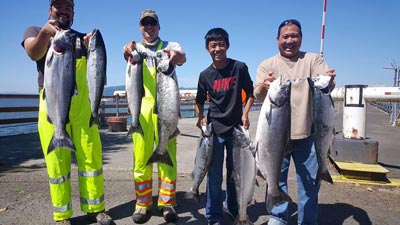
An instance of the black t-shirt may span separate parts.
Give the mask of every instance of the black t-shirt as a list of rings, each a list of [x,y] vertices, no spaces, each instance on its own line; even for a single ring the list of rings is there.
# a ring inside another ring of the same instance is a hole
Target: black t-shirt
[[[246,63],[231,59],[228,59],[228,65],[222,69],[216,69],[211,65],[200,73],[197,90],[196,103],[203,106],[207,98],[206,95],[208,90],[211,98],[207,118],[208,123],[212,121],[214,133],[220,136],[227,136],[232,134],[233,128],[235,126],[242,123],[241,116],[242,118],[242,90],[245,91],[247,98],[253,95],[253,83],[250,77]]]
[[[44,73],[45,61],[47,53],[40,59],[40,60],[36,61],[36,65],[38,73],[38,85],[40,91],[43,88],[44,80]],[[75,46],[76,52],[76,57],[77,59],[83,56],[86,56],[87,52],[85,47],[83,43],[83,37],[86,35],[83,33],[81,33],[71,29],[75,34],[77,36],[75,37],[80,39],[79,43],[81,43],[81,46]],[[22,47],[24,47],[25,49],[24,42],[27,38],[36,37],[39,33],[41,29],[40,27],[34,26],[30,26],[32,27],[28,27],[24,33],[23,40],[21,43]],[[49,48],[50,46],[50,41],[49,43]],[[79,42],[74,43],[75,44]]]

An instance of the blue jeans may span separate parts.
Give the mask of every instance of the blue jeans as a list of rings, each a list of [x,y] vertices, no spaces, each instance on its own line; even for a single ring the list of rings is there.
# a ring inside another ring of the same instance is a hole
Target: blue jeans
[[[226,179],[226,204],[229,211],[234,217],[237,215],[238,209],[235,185],[234,180],[232,176],[233,166],[233,158],[232,154],[233,144],[233,136],[221,137],[217,137],[217,135],[213,135],[213,151],[212,160],[208,168],[206,191],[207,198],[206,203],[206,217],[209,222],[222,222],[223,218],[223,194],[221,186],[222,187],[223,177],[224,151],[226,147],[226,172],[227,170]]]
[[[288,194],[288,189],[287,180],[291,156],[293,159],[296,169],[298,192],[298,225],[318,225],[318,194],[320,187],[320,185],[316,183],[316,177],[318,169],[318,163],[312,137],[304,139],[291,141],[291,151],[286,154],[283,159],[279,181],[279,186]],[[267,225],[283,225],[287,224],[288,218],[288,203],[286,202],[274,206],[271,213],[272,215]]]

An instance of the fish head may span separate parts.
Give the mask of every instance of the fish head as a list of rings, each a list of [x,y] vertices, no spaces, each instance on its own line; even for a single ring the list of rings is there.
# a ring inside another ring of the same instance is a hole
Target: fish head
[[[157,71],[164,72],[168,71],[169,67],[169,59],[167,54],[162,50],[158,50],[156,53],[157,67]]]
[[[130,63],[135,64],[141,64],[143,63],[143,59],[145,56],[145,54],[141,54],[138,50],[135,49],[131,54]]]
[[[315,87],[321,89],[321,90],[327,88],[330,82],[331,78],[330,76],[324,75],[319,75],[315,77],[314,77],[311,79],[314,86]]]
[[[281,106],[289,102],[290,98],[290,80],[286,80],[279,78],[273,81],[270,85],[268,92],[268,96],[267,96],[271,102],[272,103],[277,106]]]
[[[98,29],[95,28],[91,33],[91,35],[89,39],[89,43],[88,50],[90,52],[94,51],[96,48],[97,42],[99,38],[98,36],[102,37],[101,36],[101,35]]]
[[[203,132],[206,136],[210,136],[212,133],[212,123],[209,123],[209,124],[202,126],[202,130]]]
[[[55,35],[52,41],[52,47],[56,53],[63,53],[72,47],[73,47],[73,44],[74,36],[70,30],[58,30]]]

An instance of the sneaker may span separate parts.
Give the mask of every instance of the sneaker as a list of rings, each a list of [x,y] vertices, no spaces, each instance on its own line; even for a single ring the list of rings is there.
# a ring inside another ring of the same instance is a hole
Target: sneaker
[[[67,220],[57,221],[56,220],[56,225],[71,225],[71,223],[69,219],[65,219]]]
[[[147,222],[151,217],[151,213],[147,208],[139,207],[135,210],[135,211],[132,216],[133,221],[138,224],[142,224]]]
[[[164,206],[162,209],[163,216],[165,220],[167,223],[171,223],[175,222],[178,218],[178,216],[173,206]]]
[[[96,222],[100,225],[111,225],[113,221],[113,220],[110,216],[103,211],[102,212],[92,213],[87,213],[87,215],[94,221],[98,221]]]

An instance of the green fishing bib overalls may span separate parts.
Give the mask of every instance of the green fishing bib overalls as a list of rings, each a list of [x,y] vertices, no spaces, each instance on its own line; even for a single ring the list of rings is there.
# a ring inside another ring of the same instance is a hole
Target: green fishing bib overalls
[[[78,166],[78,175],[81,211],[88,213],[98,212],[105,209],[104,194],[104,180],[102,164],[102,146],[97,124],[89,128],[89,122],[91,114],[91,108],[89,100],[89,92],[86,79],[87,61],[86,56],[77,56],[76,63],[76,76],[77,94],[72,97],[69,115],[69,122],[66,126],[66,130],[73,142],[76,150],[76,158]],[[43,88],[40,93],[38,124],[38,129],[41,143],[46,163],[47,170],[49,178],[50,193],[54,210],[53,215],[55,221],[69,219],[73,214],[71,198],[71,150],[62,148],[56,149],[47,154],[47,150],[54,131],[54,125],[48,122],[46,110],[46,101],[43,97]]]
[[[143,131],[143,135],[139,133],[133,133],[134,168],[133,177],[135,182],[136,204],[136,209],[139,207],[150,208],[152,204],[152,184],[153,164],[147,165],[147,162],[153,152],[155,147],[158,143],[158,119],[156,114],[154,114],[154,109],[156,98],[156,68],[147,65],[147,61],[146,58],[143,62],[143,70],[144,96],[142,99],[141,112],[140,110],[139,120]],[[176,204],[176,178],[177,174],[176,153],[176,138],[172,138],[167,145],[167,150],[173,162],[173,167],[160,163],[157,164],[158,168],[158,188],[159,192],[158,203],[159,208]],[[161,40],[156,50],[161,50],[163,43]]]

